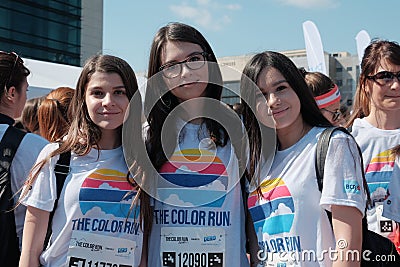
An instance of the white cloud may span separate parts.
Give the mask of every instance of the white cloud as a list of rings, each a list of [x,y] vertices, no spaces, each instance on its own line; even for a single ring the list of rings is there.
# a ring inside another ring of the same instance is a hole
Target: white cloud
[[[284,5],[293,6],[306,9],[329,8],[335,8],[339,6],[339,2],[332,0],[276,0]]]
[[[240,10],[241,8],[242,7],[238,4],[230,4],[226,5],[226,8],[229,10]]]
[[[391,166],[389,165],[391,164],[386,164],[378,171],[382,172],[389,171],[393,171],[393,167]]]
[[[381,187],[379,187],[372,193],[371,194],[371,199],[380,199],[385,197],[387,193],[385,188]]]
[[[240,10],[241,6],[238,4],[230,4],[222,5],[216,2],[209,0],[197,0],[195,5],[188,5],[187,3],[183,3],[179,5],[170,5],[170,10],[182,19],[186,19],[191,20],[195,23],[207,29],[218,31],[222,29],[232,21],[230,14],[226,13],[232,13],[232,11]]]
[[[171,194],[168,198],[163,201],[166,202],[166,203],[178,206],[188,207],[192,207],[194,206],[193,203],[187,202],[184,201],[180,199],[178,195],[174,194]]]
[[[216,180],[211,183],[204,186],[200,186],[198,189],[204,190],[211,189],[215,190],[219,190],[223,191],[226,190],[225,186],[221,181],[217,180]]]
[[[113,187],[109,184],[106,182],[102,183],[98,188],[100,189],[115,190],[119,190],[119,188]]]
[[[291,214],[293,213],[290,208],[285,205],[284,203],[280,203],[278,206],[278,207],[275,211],[271,213],[270,217],[273,217],[279,215],[287,214]]]
[[[187,166],[183,165],[182,165],[177,169],[176,169],[175,173],[186,174],[189,172],[190,173],[198,173],[195,171],[190,170]]]
[[[114,217],[114,216],[107,214],[99,207],[97,206],[95,206],[89,210],[85,213],[86,216],[96,218],[96,217],[100,218],[105,218],[110,217],[108,218]]]

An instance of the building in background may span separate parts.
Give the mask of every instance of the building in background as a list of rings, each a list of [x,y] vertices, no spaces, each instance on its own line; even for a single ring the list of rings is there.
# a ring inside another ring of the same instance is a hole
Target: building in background
[[[339,87],[342,97],[342,104],[351,105],[356,88],[357,81],[360,73],[359,63],[357,55],[352,55],[347,52],[337,52],[329,54],[325,52],[325,59],[327,71],[330,77]],[[222,65],[221,70],[225,87],[230,89],[224,89],[222,96],[222,99],[225,103],[232,104],[239,102],[239,98],[237,95],[240,89],[240,83],[241,73],[248,60],[250,60],[254,54],[249,55],[235,56],[218,58],[218,63]],[[308,67],[305,48],[302,50],[281,51],[281,53],[286,55],[295,63],[297,67],[304,67],[307,71]]]
[[[102,51],[103,25],[103,0],[65,0],[61,1],[51,0],[0,0],[0,50],[17,52],[21,57],[43,61],[76,66],[82,66],[85,60],[92,55]]]
[[[28,76],[29,87],[28,98],[44,95],[61,85],[75,88],[81,68],[87,58],[95,54],[102,53],[103,33],[103,0],[65,0],[61,1],[53,0],[0,0],[0,50],[7,51],[14,51],[22,57],[32,74]]]

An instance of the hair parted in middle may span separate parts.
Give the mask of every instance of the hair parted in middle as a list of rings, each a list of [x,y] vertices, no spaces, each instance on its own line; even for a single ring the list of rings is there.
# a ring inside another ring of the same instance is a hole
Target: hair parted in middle
[[[174,22],[160,28],[155,35],[150,51],[150,55],[148,69],[148,77],[145,101],[145,112],[149,125],[149,129],[147,135],[147,140],[149,151],[149,156],[154,166],[158,170],[167,160],[167,156],[162,149],[161,138],[161,132],[163,123],[168,115],[179,103],[177,97],[172,94],[163,80],[160,70],[162,64],[161,57],[163,50],[168,42],[186,42],[199,45],[203,51],[198,52],[205,52],[209,72],[208,83],[205,92],[205,97],[221,100],[222,90],[222,75],[215,55],[210,45],[201,33],[196,29],[191,26],[182,23]],[[214,142],[218,145],[224,146],[227,141],[227,135],[225,130],[218,122],[205,118],[204,122],[210,135]],[[148,103],[155,103],[154,105]]]

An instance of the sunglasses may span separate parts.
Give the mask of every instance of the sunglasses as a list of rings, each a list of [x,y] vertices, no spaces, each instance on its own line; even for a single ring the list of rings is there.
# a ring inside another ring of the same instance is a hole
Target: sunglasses
[[[5,55],[15,57],[14,63],[9,76],[6,83],[5,82],[5,87],[6,89],[8,84],[9,85],[12,79],[15,69],[17,65],[17,63],[23,64],[24,63],[22,59],[17,53],[13,52],[8,52],[0,51],[0,55]]]
[[[332,116],[332,120],[333,122],[337,121],[342,114],[340,111],[341,110],[338,110],[334,111],[334,112],[324,108],[320,109],[323,110],[331,114]]]
[[[388,85],[392,83],[393,83],[395,76],[400,83],[400,72],[396,72],[382,71],[377,73],[376,74],[371,76],[367,76],[368,79],[373,80],[377,83],[381,85]]]

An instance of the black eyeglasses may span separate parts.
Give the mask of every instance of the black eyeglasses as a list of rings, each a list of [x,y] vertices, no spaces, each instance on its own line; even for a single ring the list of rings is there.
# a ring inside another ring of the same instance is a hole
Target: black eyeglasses
[[[17,53],[13,52],[8,52],[0,51],[0,54],[6,55],[10,56],[10,55],[15,57],[14,63],[9,76],[6,83],[5,82],[5,87],[7,90],[7,84],[8,86],[11,81],[15,70],[15,68],[18,62],[21,64],[23,64],[23,60],[22,59]]]
[[[332,116],[332,120],[333,122],[337,121],[342,114],[340,111],[341,110],[335,110],[334,112],[324,108],[320,109],[323,110],[331,114]]]
[[[395,77],[397,78],[400,83],[400,72],[396,72],[382,71],[375,74],[376,75],[367,76],[367,78],[373,80],[377,83],[381,85],[387,85],[393,83]]]
[[[158,69],[162,72],[163,76],[169,79],[175,78],[176,77],[180,75],[182,71],[182,66],[184,63],[188,69],[192,70],[196,70],[202,68],[205,64],[207,60],[206,59],[206,58],[208,54],[205,52],[195,52],[184,60],[179,62],[168,63],[163,65]]]

